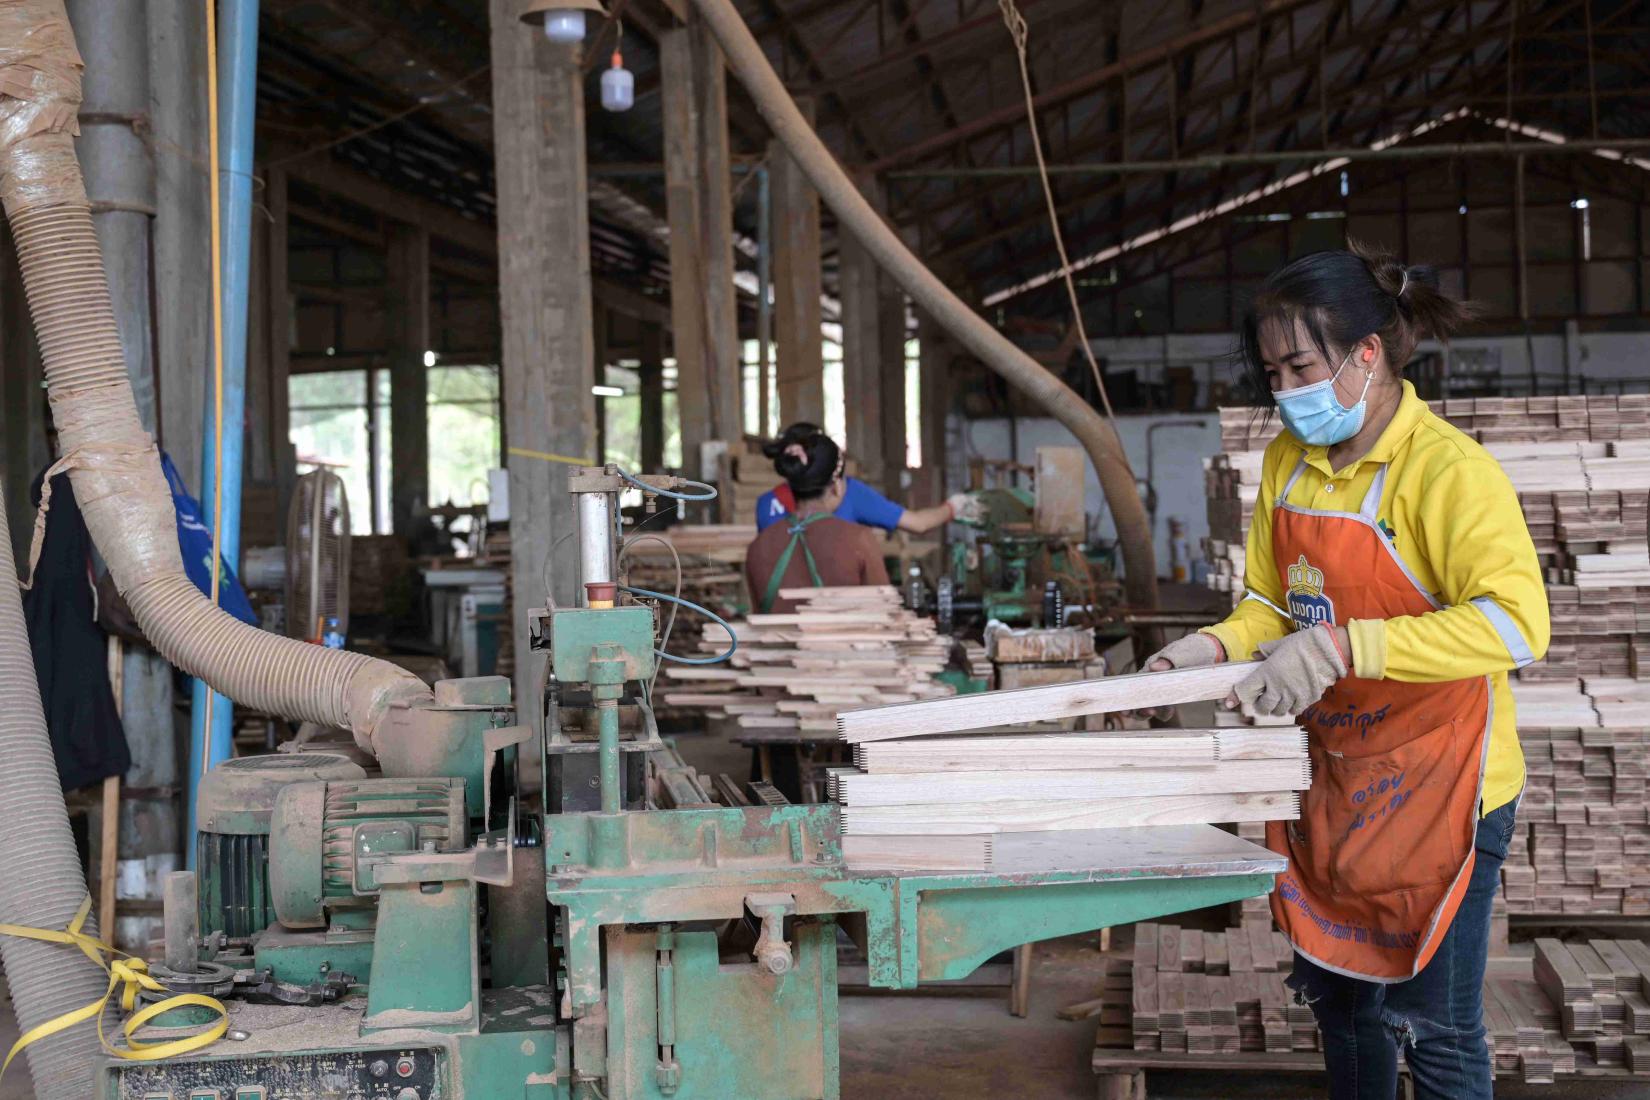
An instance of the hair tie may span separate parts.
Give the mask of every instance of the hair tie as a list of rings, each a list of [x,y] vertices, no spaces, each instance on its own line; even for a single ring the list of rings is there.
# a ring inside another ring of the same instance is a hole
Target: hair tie
[[[1403,269],[1402,280],[1400,287],[1395,296],[1400,302],[1409,282],[1409,270],[1406,265]]]

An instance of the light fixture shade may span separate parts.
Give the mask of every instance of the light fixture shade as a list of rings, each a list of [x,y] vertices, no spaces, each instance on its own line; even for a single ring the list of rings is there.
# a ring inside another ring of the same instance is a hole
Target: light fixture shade
[[[605,10],[599,0],[527,0],[523,7],[521,17],[522,21],[530,24],[541,25],[549,18],[558,13],[570,11],[590,12],[605,15]]]

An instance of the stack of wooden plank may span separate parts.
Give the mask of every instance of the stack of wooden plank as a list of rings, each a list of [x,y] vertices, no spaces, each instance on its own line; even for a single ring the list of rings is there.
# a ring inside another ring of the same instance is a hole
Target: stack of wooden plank
[[[1118,995],[1127,997],[1134,1050],[1193,1053],[1320,1051],[1320,1036],[1309,1008],[1297,1004],[1285,984],[1294,954],[1284,937],[1267,922],[1248,922],[1221,932],[1206,932],[1164,924],[1144,923],[1135,925],[1133,957],[1117,970],[1128,974],[1128,984]]]
[[[1136,1051],[1227,1054],[1309,1052],[1324,1049],[1310,1009],[1297,1003],[1285,984],[1294,956],[1283,936],[1257,921],[1218,932],[1204,932],[1163,924],[1136,924],[1131,954],[1109,957],[1100,1012],[1102,1045],[1132,1044]],[[1498,1076],[1520,1075],[1526,1083],[1552,1083],[1556,1077],[1650,1075],[1650,945],[1634,940],[1595,939],[1579,945],[1538,939],[1533,963],[1527,958],[1492,958],[1484,982],[1485,1025]]]
[[[1646,776],[1650,774],[1650,732],[1644,728],[1646,708],[1650,706],[1650,686],[1634,681],[1586,681],[1600,696],[1579,693],[1570,684],[1518,684],[1516,692],[1528,776],[1516,830],[1503,871],[1504,893],[1511,913],[1650,915],[1650,818],[1647,814]],[[1526,704],[1532,688],[1539,690],[1534,704]]]
[[[1557,1010],[1557,1023],[1563,1039],[1598,1066],[1624,1066],[1638,1073],[1650,1073],[1650,946],[1636,940],[1594,939],[1584,943],[1565,944],[1556,939],[1538,939],[1535,944],[1534,979],[1547,999]]]
[[[933,698],[951,694],[954,689],[936,679],[946,667],[950,645],[937,636],[933,621],[903,609],[896,589],[885,586],[784,589],[780,596],[799,605],[794,613],[754,615],[732,623],[740,646],[730,662],[712,666],[667,666],[662,701],[667,706],[693,708],[713,717],[731,717],[742,728],[815,731],[826,737],[836,729],[837,713],[845,707]],[[727,649],[728,633],[715,623],[703,626],[699,649],[710,654]]]
[[[1303,733],[1294,727],[1118,733],[1032,734],[995,729],[1008,723],[1058,719],[1223,696],[1249,666],[1241,664],[1044,686],[844,712],[837,720],[844,739],[854,745],[854,767],[833,770],[828,793],[841,806],[844,852],[850,866],[910,870],[992,866],[993,837],[1007,833],[1071,833],[1129,827],[1291,819],[1298,815],[1298,793],[1311,783]],[[984,727],[994,732],[940,737]]]
[[[1650,621],[1650,555],[1646,551],[1650,488],[1650,394],[1621,396],[1448,399],[1432,408],[1485,445],[1511,478],[1546,573],[1553,636],[1545,658],[1518,671],[1515,686],[1521,735],[1531,770],[1518,832],[1504,875],[1509,907],[1514,914],[1650,914],[1650,826],[1644,821],[1645,779],[1650,763]],[[1261,451],[1279,429],[1278,420],[1246,408],[1221,410],[1224,453],[1206,461],[1210,534],[1205,546],[1211,587],[1230,594],[1233,603],[1242,598],[1245,539],[1259,490]]]
[[[682,525],[660,529],[656,534],[676,551],[676,558],[660,543],[644,536],[654,533],[650,527],[642,530],[627,549],[628,584],[673,595],[677,589],[676,560],[681,562],[681,596],[728,618],[744,614],[749,606],[743,568],[747,548],[757,533],[753,524]]]

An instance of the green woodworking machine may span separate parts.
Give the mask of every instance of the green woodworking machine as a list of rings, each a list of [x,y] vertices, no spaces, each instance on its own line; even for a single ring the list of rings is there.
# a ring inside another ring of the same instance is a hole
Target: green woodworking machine
[[[821,1100],[838,1094],[837,945],[845,937],[863,952],[873,986],[902,989],[966,975],[992,956],[1020,944],[1265,893],[1282,860],[1211,827],[1191,845],[1129,829],[1091,838],[1082,858],[1051,858],[1038,845],[1003,845],[993,872],[890,873],[845,867],[833,805],[720,806],[656,730],[648,700],[659,649],[661,597],[619,584],[617,493],[631,482],[669,496],[683,483],[594,466],[573,473],[584,596],[580,604],[531,612],[533,646],[548,655],[537,738],[502,677],[441,682],[432,705],[393,710],[375,761],[342,742],[224,763],[200,787],[197,868],[167,882],[166,961],[154,974],[171,991],[215,995],[231,1007],[229,1036],[198,1053],[159,1061],[111,1061],[99,1070],[100,1100],[571,1100]],[[161,1016],[141,1037],[201,1026],[190,1008]]]

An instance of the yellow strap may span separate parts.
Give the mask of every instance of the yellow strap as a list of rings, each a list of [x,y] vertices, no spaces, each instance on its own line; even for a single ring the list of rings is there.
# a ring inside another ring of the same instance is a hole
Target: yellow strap
[[[586,466],[597,465],[593,460],[511,446],[507,448],[507,454],[567,464]]]
[[[34,1042],[95,1018],[101,1047],[112,1056],[129,1060],[155,1060],[195,1051],[214,1043],[228,1031],[228,1011],[221,1001],[204,995],[192,994],[172,996],[133,1013],[140,991],[164,993],[167,989],[148,974],[146,964],[81,931],[93,902],[88,894],[66,929],[61,931],[0,923],[0,935],[74,946],[110,975],[106,993],[90,1004],[40,1024],[19,1037],[0,1064],[0,1081],[16,1056]],[[152,1019],[168,1011],[185,1007],[202,1007],[218,1013],[220,1019],[206,1030],[183,1038],[149,1043],[135,1038],[135,1033]],[[119,989],[121,1008],[130,1014],[122,1028],[127,1044],[125,1049],[113,1047],[104,1036],[102,1018],[106,1005]]]

